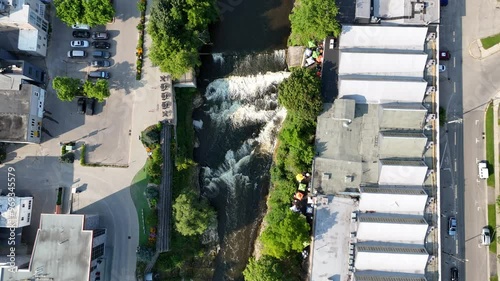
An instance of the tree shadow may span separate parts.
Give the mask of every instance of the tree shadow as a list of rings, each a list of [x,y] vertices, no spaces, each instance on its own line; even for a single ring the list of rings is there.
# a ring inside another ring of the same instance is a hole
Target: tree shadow
[[[113,79],[113,76],[110,80],[110,88],[119,89],[123,89],[126,95],[130,94],[132,90],[134,90],[144,86],[144,82],[136,80],[135,75],[136,71],[135,64],[131,64],[130,62],[122,62],[117,64],[110,68],[110,72],[114,75],[120,77],[120,79]]]

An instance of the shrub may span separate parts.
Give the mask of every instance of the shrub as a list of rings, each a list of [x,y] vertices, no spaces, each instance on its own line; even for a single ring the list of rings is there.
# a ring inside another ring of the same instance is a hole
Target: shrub
[[[81,148],[80,155],[80,164],[83,166],[87,165],[86,164],[85,155],[86,157],[86,146],[84,143]]]
[[[57,198],[56,205],[62,205],[62,194],[63,188],[61,187],[59,187],[57,193]]]
[[[75,157],[74,153],[70,152],[65,154],[60,157],[60,161],[66,163],[73,163],[75,158]]]
[[[144,30],[145,26],[143,23],[140,23],[135,27],[139,30]]]

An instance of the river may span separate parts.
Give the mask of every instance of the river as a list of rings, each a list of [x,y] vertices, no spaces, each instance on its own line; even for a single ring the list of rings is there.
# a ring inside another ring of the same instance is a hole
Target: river
[[[213,44],[202,49],[202,64],[198,81],[199,90],[204,94],[204,104],[193,113],[200,146],[195,151],[195,159],[201,166],[200,180],[203,194],[208,197],[217,210],[221,249],[216,260],[216,268],[213,281],[243,280],[242,272],[253,250],[253,245],[266,208],[265,201],[269,186],[269,171],[272,161],[272,154],[276,140],[276,134],[286,114],[285,110],[277,107],[277,85],[287,77],[285,58],[286,39],[290,31],[288,16],[294,3],[289,0],[279,1],[253,0],[227,0],[218,3],[222,19],[210,29]]]

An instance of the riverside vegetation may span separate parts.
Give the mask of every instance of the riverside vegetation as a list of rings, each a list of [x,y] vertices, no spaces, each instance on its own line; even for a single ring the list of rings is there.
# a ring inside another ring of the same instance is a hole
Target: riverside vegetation
[[[322,102],[320,93],[321,87],[320,81],[311,70],[301,68],[293,71],[290,77],[284,80],[278,87],[279,103],[287,109],[287,116],[283,124],[282,129],[278,137],[279,143],[271,172],[271,188],[267,202],[268,211],[264,219],[265,227],[259,238],[262,245],[262,256],[257,260],[252,257],[243,273],[246,281],[275,280],[301,280],[300,264],[301,260],[300,253],[310,242],[310,226],[303,215],[295,213],[289,209],[293,195],[298,185],[295,179],[296,174],[310,169],[314,155],[314,137],[316,125],[316,118],[322,109]]]

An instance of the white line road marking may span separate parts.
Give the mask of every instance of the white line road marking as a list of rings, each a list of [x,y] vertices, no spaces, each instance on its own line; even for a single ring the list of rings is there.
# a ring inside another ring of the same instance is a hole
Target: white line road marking
[[[457,172],[457,163],[455,158],[454,163],[454,171]]]
[[[454,82],[453,85],[454,85],[453,88],[453,92],[456,93],[456,82]]]
[[[455,130],[454,135],[454,143],[456,146],[457,142],[457,135]]]
[[[476,179],[477,183],[479,183],[481,181],[478,179]]]
[[[476,143],[480,142],[479,141],[477,137],[476,139]]]
[[[479,120],[475,120],[475,125],[478,125]]]
[[[456,67],[456,57],[453,57],[453,67]]]
[[[476,163],[480,162],[479,161],[477,157],[476,158]]]

